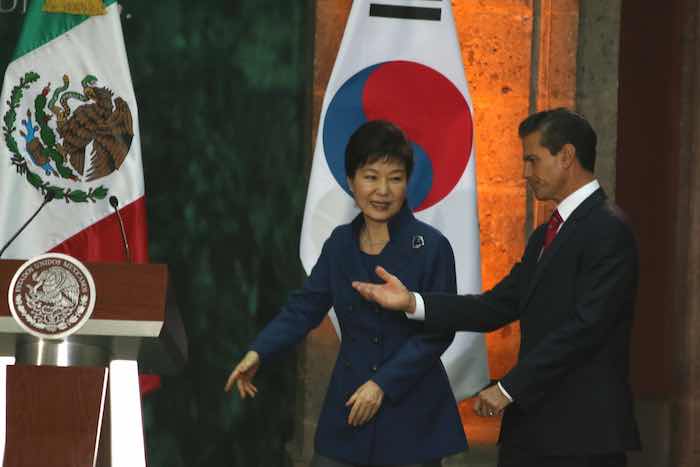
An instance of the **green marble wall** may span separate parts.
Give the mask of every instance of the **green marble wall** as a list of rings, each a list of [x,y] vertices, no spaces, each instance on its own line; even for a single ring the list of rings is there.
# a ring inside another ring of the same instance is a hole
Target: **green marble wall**
[[[143,402],[150,467],[242,466],[281,467],[291,465],[284,446],[291,437],[295,393],[296,355],[291,355],[262,369],[257,378],[260,396],[244,403],[222,391],[226,376],[258,330],[273,316],[291,288],[298,287],[304,276],[298,257],[298,240],[307,180],[309,100],[313,6],[310,1],[251,0],[163,1],[124,0],[122,16],[126,43],[139,110],[146,181],[151,261],[169,263],[189,339],[190,361],[181,375],[163,378],[162,388]],[[21,28],[21,0],[17,11],[0,13],[0,70],[3,74]],[[8,8],[13,0],[2,0],[0,7]]]

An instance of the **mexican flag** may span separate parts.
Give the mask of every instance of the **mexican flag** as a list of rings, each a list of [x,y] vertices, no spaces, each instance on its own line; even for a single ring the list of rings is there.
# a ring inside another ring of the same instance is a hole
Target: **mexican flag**
[[[30,6],[14,56],[5,73],[0,100],[0,117],[2,121],[2,137],[0,141],[0,242],[4,242],[14,234],[40,204],[47,192],[54,192],[55,198],[4,253],[3,258],[25,259],[49,251],[68,254],[84,261],[124,261],[125,257],[119,224],[108,199],[116,195],[123,216],[133,262],[146,262],[148,258],[144,186],[137,109],[116,2],[108,0],[104,16],[83,16],[42,11],[44,1],[34,1]]]
[[[319,257],[323,243],[337,225],[349,222],[358,212],[347,185],[344,164],[344,150],[351,134],[366,121],[378,119],[388,120],[398,125],[405,132],[412,144],[415,156],[415,167],[408,186],[408,203],[418,218],[436,227],[449,239],[454,252],[459,293],[479,293],[481,289],[479,232],[476,194],[473,113],[450,2],[411,2],[404,5],[388,5],[365,0],[354,0],[341,44],[324,97],[307,195],[300,245],[300,257],[308,273]],[[481,390],[489,381],[485,342],[482,334],[460,332],[442,357],[456,399],[461,400]]]
[[[3,259],[25,259],[47,252],[65,253],[84,261],[126,261],[118,220],[109,200],[116,197],[124,222],[133,262],[148,261],[144,183],[137,109],[121,27],[119,7],[115,1],[72,1],[40,0],[31,2],[13,58],[6,71],[0,97],[0,244],[9,239],[32,214],[50,192],[54,198],[4,253]],[[112,406],[140,403],[134,362],[112,368],[112,377],[132,381],[131,389],[120,392],[128,401],[111,400]],[[141,381],[145,390],[158,385],[156,377]],[[79,10],[81,5],[97,4],[97,8]],[[142,426],[131,426],[135,432],[142,432]]]

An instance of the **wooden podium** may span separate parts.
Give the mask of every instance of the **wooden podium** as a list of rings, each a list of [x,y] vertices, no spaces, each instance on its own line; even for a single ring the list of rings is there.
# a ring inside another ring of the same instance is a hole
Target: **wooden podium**
[[[139,371],[144,373],[173,374],[183,367],[187,357],[186,337],[169,283],[167,266],[158,264],[84,263],[95,281],[96,299],[94,311],[89,321],[74,334],[60,341],[38,339],[24,332],[11,315],[7,298],[11,278],[24,261],[0,260],[0,357],[15,357],[15,364],[6,366],[5,439],[3,467],[113,467],[145,465],[145,457],[138,385],[133,362],[131,373],[119,369],[117,360],[137,362]]]

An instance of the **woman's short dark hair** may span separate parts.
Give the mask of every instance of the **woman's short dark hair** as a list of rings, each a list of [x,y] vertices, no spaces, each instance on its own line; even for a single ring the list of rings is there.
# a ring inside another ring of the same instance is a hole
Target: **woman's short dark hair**
[[[351,136],[345,149],[345,164],[346,174],[349,178],[353,178],[360,167],[381,160],[390,160],[400,162],[405,168],[407,177],[410,177],[414,165],[412,148],[402,130],[392,123],[384,120],[373,120],[365,123],[356,130]]]
[[[558,153],[564,145],[568,143],[573,145],[576,151],[576,156],[581,166],[589,172],[593,172],[595,167],[597,136],[589,122],[582,116],[565,108],[557,108],[555,109],[534,113],[521,122],[519,128],[519,137],[523,138],[537,131],[541,133],[540,145],[547,148],[552,155]]]

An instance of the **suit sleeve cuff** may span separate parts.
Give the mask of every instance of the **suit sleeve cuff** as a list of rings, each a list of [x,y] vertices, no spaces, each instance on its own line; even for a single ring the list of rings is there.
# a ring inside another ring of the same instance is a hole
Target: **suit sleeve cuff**
[[[498,382],[497,385],[500,390],[505,397],[512,403],[514,402],[513,398],[510,395],[506,390],[501,383],[502,382]]]
[[[416,293],[413,293],[415,300],[415,309],[414,313],[405,313],[408,318],[412,320],[421,321],[425,321],[425,307],[424,302],[420,294]]]

